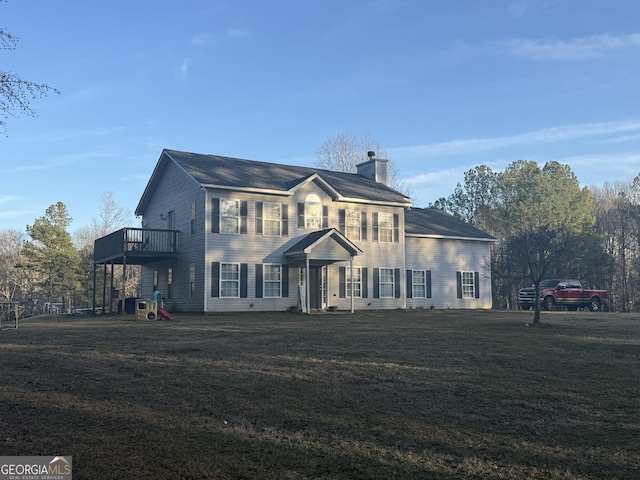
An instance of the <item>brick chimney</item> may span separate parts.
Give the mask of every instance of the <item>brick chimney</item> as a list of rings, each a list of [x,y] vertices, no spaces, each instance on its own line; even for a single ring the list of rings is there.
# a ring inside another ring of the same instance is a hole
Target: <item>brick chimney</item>
[[[382,184],[387,185],[387,178],[388,160],[384,159],[377,159],[374,152],[370,150],[367,154],[370,159],[356,166],[358,174]]]

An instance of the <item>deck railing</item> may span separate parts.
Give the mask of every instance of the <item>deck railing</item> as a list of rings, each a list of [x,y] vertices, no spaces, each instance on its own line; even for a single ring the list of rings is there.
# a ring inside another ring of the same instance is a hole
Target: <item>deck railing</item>
[[[94,241],[94,261],[96,262],[112,258],[116,256],[128,255],[137,256],[160,256],[177,254],[179,250],[179,231],[175,230],[170,230],[139,228],[124,228]]]

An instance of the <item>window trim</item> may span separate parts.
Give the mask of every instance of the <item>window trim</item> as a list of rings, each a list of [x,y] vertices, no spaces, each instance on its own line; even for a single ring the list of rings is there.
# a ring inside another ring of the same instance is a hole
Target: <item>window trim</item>
[[[362,267],[353,267],[353,271],[357,271],[357,280],[354,278],[353,283],[354,288],[358,294],[353,297],[356,298],[362,298]],[[345,298],[351,298],[351,284],[352,286],[351,277],[351,267],[346,266],[345,269]]]
[[[220,262],[219,273],[219,298],[240,298],[241,276],[241,267],[240,263],[234,262]],[[223,270],[229,266],[235,267],[236,279],[223,278]],[[223,294],[225,291],[224,283],[230,285],[235,284],[237,287],[230,289],[237,294],[233,295]]]
[[[461,279],[462,299],[472,299],[476,298],[475,294],[476,290],[476,286],[475,284],[476,278],[475,272],[471,271],[461,271]]]
[[[241,225],[241,202],[238,200],[220,198],[222,199],[219,199],[220,203],[219,233],[224,234],[239,234]],[[235,203],[236,207],[236,215],[225,215],[224,203]],[[228,231],[222,227],[226,227],[225,219],[235,219],[236,227],[235,231]]]
[[[396,291],[395,276],[395,268],[381,267],[379,269],[378,287],[379,285],[379,298],[396,298],[395,291]],[[383,282],[383,272],[388,270],[391,274],[391,282]],[[383,295],[383,285],[387,286],[391,285],[391,295]]]
[[[273,202],[263,202],[262,207],[262,232],[263,236],[281,237],[283,233],[283,207],[281,203]],[[278,219],[273,219],[267,218],[268,206],[275,206],[278,205]],[[267,227],[268,222],[277,222],[277,227],[278,232],[277,234],[269,233]]]
[[[353,210],[345,209],[345,235],[349,240],[356,241],[361,241],[362,237],[362,212],[358,210]],[[350,215],[357,214],[357,225],[349,225],[349,219]],[[350,229],[357,231],[357,238],[353,238],[349,233]]]
[[[282,264],[266,263],[262,267],[262,281],[263,287],[262,294],[262,298],[283,298],[282,292],[283,286],[283,274],[284,270]],[[277,267],[278,274],[279,276],[278,280],[267,279],[268,273],[266,271],[273,267]],[[270,289],[267,288],[267,284],[273,285],[274,284],[278,284],[278,295],[268,295],[267,293]]]
[[[378,212],[378,241],[381,243],[394,243],[394,218],[393,213],[389,212]],[[382,226],[383,220],[382,219],[388,217],[389,221],[389,226]],[[383,232],[388,234],[389,239],[383,239],[384,235],[383,236]]]
[[[195,202],[191,204],[191,209],[190,228],[190,232],[192,236],[196,234],[196,204]]]
[[[189,265],[189,298],[191,299],[195,298],[196,280],[196,271],[195,263],[194,265],[193,263]]]
[[[314,229],[319,230],[323,228],[323,206],[321,198],[315,193],[310,193],[305,197],[304,208],[304,229]],[[318,214],[313,216],[309,215],[309,210],[311,206],[318,206]],[[310,225],[310,220],[314,220],[314,225]]]
[[[412,269],[411,283],[412,291],[411,289],[412,298],[417,298],[424,299],[428,298],[427,291],[427,270],[423,269]],[[416,291],[415,289],[417,285],[423,287],[423,295],[416,295]],[[422,277],[423,282],[416,282],[415,273],[422,273],[423,279]]]

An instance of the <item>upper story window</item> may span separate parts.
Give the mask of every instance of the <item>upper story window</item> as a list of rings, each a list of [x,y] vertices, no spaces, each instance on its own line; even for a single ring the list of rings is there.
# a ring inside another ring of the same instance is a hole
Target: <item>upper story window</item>
[[[314,194],[310,194],[306,197],[304,206],[305,226],[306,229],[315,229],[317,230],[322,228],[323,220],[323,210],[321,201],[318,195]]]
[[[239,201],[235,200],[220,199],[220,233],[239,233],[240,219],[240,208]]]
[[[281,236],[281,205],[278,203],[271,203],[263,202],[263,234],[269,236]]]
[[[346,210],[345,217],[346,237],[354,241],[361,241],[361,211]]]
[[[191,207],[191,212],[190,223],[191,235],[195,235],[196,231],[196,223],[195,225],[196,219],[196,204],[192,202]]]
[[[384,213],[382,212],[378,214],[378,241],[383,242],[392,243],[394,240],[394,223],[393,214],[389,213]]]

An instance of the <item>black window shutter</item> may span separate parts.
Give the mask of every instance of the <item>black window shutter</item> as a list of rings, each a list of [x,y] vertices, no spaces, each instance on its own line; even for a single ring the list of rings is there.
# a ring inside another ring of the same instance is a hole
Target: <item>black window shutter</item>
[[[376,298],[380,298],[379,289],[379,268],[374,268],[373,271],[373,297]]]
[[[366,268],[362,268],[361,280],[362,280],[361,292],[362,298],[368,298],[368,269]]]
[[[457,292],[457,298],[462,298],[462,275],[460,271],[459,271],[457,272],[456,272]]]
[[[298,203],[298,228],[305,228],[305,204],[303,203]]]
[[[323,206],[323,210],[322,227],[323,229],[327,229],[328,227],[328,206]]]
[[[339,231],[344,235],[346,235],[346,213],[344,209],[340,209],[338,210],[339,218]]]
[[[281,276],[282,280],[281,289],[282,287],[282,297],[284,298],[288,298],[289,296],[289,267],[287,264],[283,264],[281,268],[282,268]]]
[[[256,202],[256,212],[255,227],[255,231],[256,235],[263,235],[263,202]]]
[[[255,266],[256,284],[256,295],[255,293],[256,298],[262,298],[263,296],[263,265],[261,264],[256,264]]]
[[[425,277],[426,285],[426,297],[428,298],[432,298],[432,294],[431,277],[431,271],[426,271],[426,279]]]
[[[219,297],[219,284],[220,266],[220,262],[212,262],[211,286],[211,297]]]
[[[244,263],[240,263],[240,298],[248,298],[248,264]]]
[[[243,234],[247,234],[247,224],[248,208],[247,201],[241,201],[240,204],[240,233]]]
[[[475,299],[480,298],[479,279],[479,272],[474,272],[474,277]]]
[[[400,298],[401,296],[401,288],[400,283],[401,273],[399,268],[395,268],[397,269],[394,269],[394,274],[395,294],[395,298]]]
[[[288,205],[282,205],[282,236],[288,236]]]
[[[339,298],[346,298],[346,267],[339,267]]]
[[[374,242],[379,240],[378,239],[378,213],[374,211],[373,216],[373,235],[372,239]]]
[[[406,280],[407,298],[413,298],[412,295],[412,270],[406,270]]]
[[[212,221],[211,232],[214,233],[220,233],[220,198],[212,198],[212,214],[211,223]]]
[[[367,241],[367,213],[365,212],[361,212],[361,241]]]

